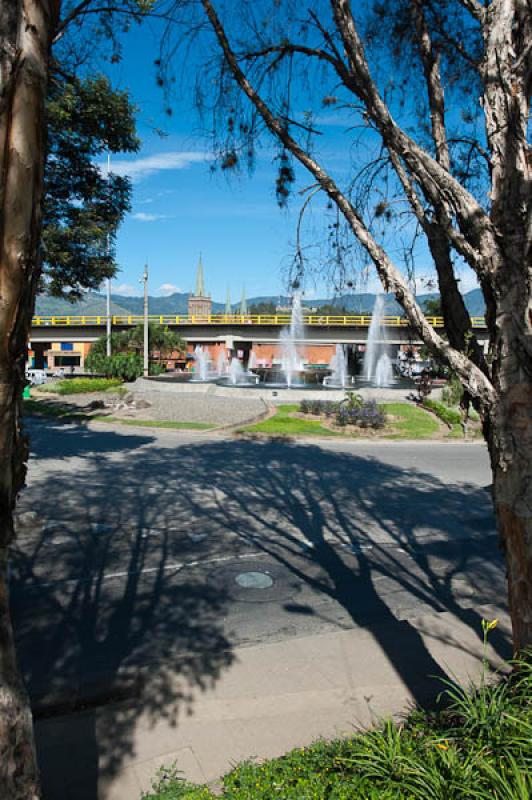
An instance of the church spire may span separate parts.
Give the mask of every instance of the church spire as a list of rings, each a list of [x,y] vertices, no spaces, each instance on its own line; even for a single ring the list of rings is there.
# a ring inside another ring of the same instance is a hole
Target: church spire
[[[248,314],[248,310],[245,291],[245,286],[243,286],[240,307],[240,315],[244,316]]]
[[[200,252],[199,260],[197,268],[196,280],[195,297],[206,297],[205,292],[204,279],[202,259],[201,253]]]
[[[231,299],[230,294],[230,290],[228,286],[227,290],[225,312],[226,315],[231,315],[232,313]]]

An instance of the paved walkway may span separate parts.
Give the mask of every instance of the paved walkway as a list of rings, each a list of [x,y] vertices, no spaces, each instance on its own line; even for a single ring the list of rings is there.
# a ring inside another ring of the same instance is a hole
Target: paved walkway
[[[39,756],[45,779],[45,798],[52,800],[136,800],[149,788],[160,766],[175,764],[190,781],[217,783],[217,779],[239,760],[279,756],[292,748],[306,746],[318,738],[348,735],[360,727],[366,727],[391,714],[399,715],[420,697],[420,690],[430,698],[439,687],[435,679],[408,686],[400,673],[419,673],[418,650],[410,647],[413,631],[418,633],[430,657],[449,674],[465,680],[478,679],[482,649],[480,638],[462,621],[450,613],[421,616],[403,623],[403,632],[395,626],[382,626],[299,638],[234,650],[233,662],[214,685],[207,685],[179,704],[174,701],[183,691],[178,678],[166,689],[175,699],[157,715],[146,709],[138,716],[134,701],[90,709],[82,713],[39,721],[36,728]],[[100,738],[108,741],[110,734],[120,737],[135,718],[135,724],[128,739],[127,753],[123,752],[122,742],[117,741],[117,768],[113,770],[113,749],[98,755]],[[484,606],[475,609],[486,618],[501,617],[500,607]],[[391,660],[383,654],[383,641],[391,641],[401,662]],[[503,614],[498,633],[509,635],[508,618]],[[488,654],[493,664],[501,663],[498,654],[490,646]],[[150,680],[149,669],[143,677]]]
[[[234,762],[245,757],[267,757],[370,721],[373,715],[401,712],[409,698],[423,703],[440,689],[430,675],[478,675],[482,617],[503,619],[491,636],[490,658],[495,662],[510,655],[509,630],[504,607],[505,581],[487,488],[491,477],[485,447],[470,442],[246,441],[219,434],[124,429],[118,426],[64,424],[36,419],[29,421],[33,452],[29,469],[29,484],[20,499],[18,545],[13,555],[12,604],[19,655],[37,719],[37,739],[46,800],[137,800],[159,764],[175,761],[191,780],[215,780]]]

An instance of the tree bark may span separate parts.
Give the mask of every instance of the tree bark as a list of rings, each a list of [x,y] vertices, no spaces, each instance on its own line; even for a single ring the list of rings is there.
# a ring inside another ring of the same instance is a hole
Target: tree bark
[[[514,644],[517,652],[526,648],[532,648],[532,382],[514,383],[502,396],[492,423],[489,445],[493,474],[493,498],[500,535],[501,545],[505,554],[507,568],[509,605],[512,623]]]
[[[28,698],[18,669],[9,609],[8,553],[14,534],[13,515],[17,494],[24,483],[27,448],[20,424],[21,395],[24,384],[24,372],[36,287],[39,274],[40,217],[44,156],[44,113],[51,35],[59,12],[60,0],[11,0],[0,7],[0,797],[4,800],[31,800],[40,796],[39,782],[33,740],[32,721]]]

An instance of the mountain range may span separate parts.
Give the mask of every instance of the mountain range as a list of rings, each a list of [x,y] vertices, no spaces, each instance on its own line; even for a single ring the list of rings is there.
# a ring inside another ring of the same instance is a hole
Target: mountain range
[[[106,297],[101,294],[92,292],[86,294],[83,299],[75,303],[59,298],[42,295],[37,297],[35,315],[104,315],[106,311]],[[371,314],[377,294],[369,293],[340,295],[332,299],[328,298],[303,300],[304,306],[312,308],[328,305],[336,306],[354,314]],[[189,293],[175,293],[164,297],[149,297],[149,313],[155,315],[186,315],[188,306]],[[141,315],[143,311],[143,298],[111,294],[111,312],[115,315]],[[471,316],[482,316],[486,310],[481,290],[475,289],[463,294],[467,310]],[[288,296],[256,296],[247,300],[248,307],[262,303],[272,303],[286,308],[291,304]],[[403,310],[393,295],[389,294],[385,296],[384,313],[388,315],[403,315]],[[437,299],[439,294],[425,294],[416,296],[422,308],[427,299]],[[212,309],[214,313],[223,313],[226,304],[213,302]],[[241,303],[233,303],[232,308],[237,314]]]

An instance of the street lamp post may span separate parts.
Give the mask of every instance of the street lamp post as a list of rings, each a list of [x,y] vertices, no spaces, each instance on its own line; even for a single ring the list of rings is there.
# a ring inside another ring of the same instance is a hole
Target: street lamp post
[[[144,356],[143,365],[143,373],[144,377],[147,377],[149,373],[149,343],[148,339],[149,335],[148,320],[148,265],[146,264],[145,266],[142,280],[144,284],[144,333],[143,352]]]
[[[106,353],[107,357],[111,357],[111,321],[111,279],[107,277],[106,286]],[[110,179],[110,155],[108,152],[107,161],[107,178],[108,184]],[[108,232],[107,237],[107,255],[110,256],[110,236]]]

